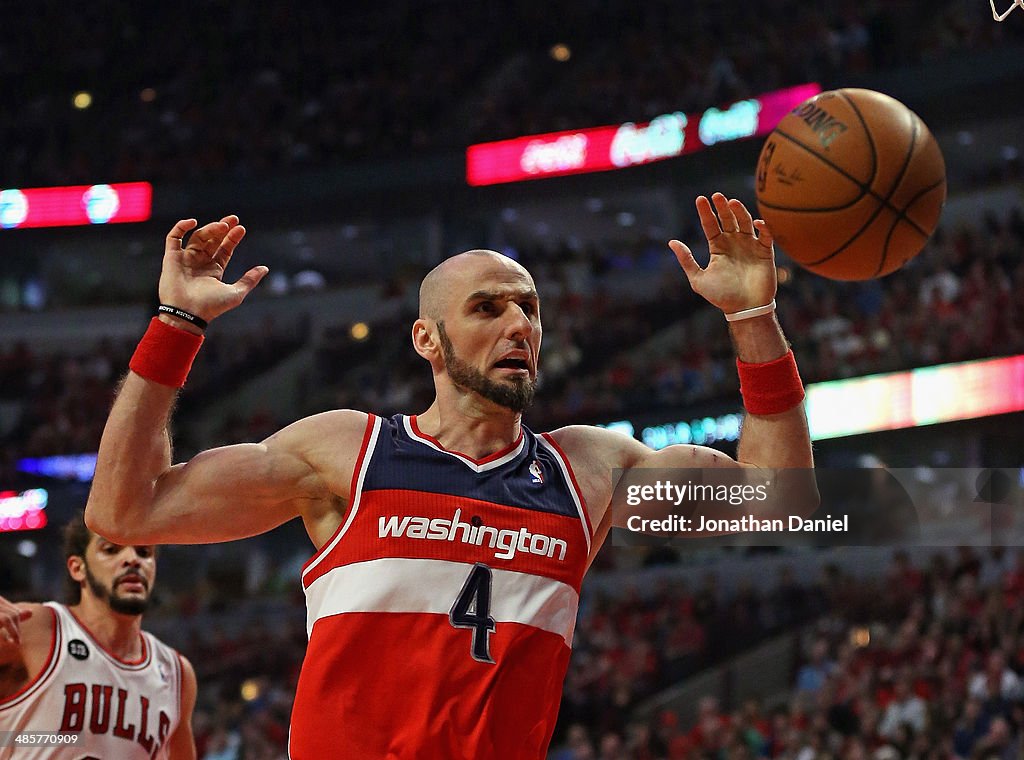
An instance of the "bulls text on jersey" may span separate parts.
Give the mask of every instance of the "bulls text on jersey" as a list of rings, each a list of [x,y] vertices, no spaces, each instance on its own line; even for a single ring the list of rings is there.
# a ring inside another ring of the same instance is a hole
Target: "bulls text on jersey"
[[[160,710],[158,716],[151,716],[150,701],[145,695],[132,695],[125,689],[103,684],[70,683],[64,686],[64,708],[60,732],[79,732],[86,730],[95,735],[109,734],[128,741],[137,742],[154,758],[167,738],[171,720],[164,711]]]

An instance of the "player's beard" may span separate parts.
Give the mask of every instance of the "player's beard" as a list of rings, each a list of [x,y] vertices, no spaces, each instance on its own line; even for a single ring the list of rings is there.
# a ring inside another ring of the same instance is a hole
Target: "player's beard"
[[[87,563],[84,566],[87,584],[95,596],[99,599],[106,602],[114,612],[127,615],[141,615],[148,609],[150,601],[149,595],[141,599],[134,597],[122,597],[117,595],[113,587],[104,586],[92,573]]]
[[[453,383],[458,387],[475,393],[501,406],[520,413],[530,406],[534,398],[536,390],[536,380],[529,377],[509,377],[507,382],[495,382],[455,354],[454,347],[447,335],[443,322],[438,321],[437,325],[447,372]]]

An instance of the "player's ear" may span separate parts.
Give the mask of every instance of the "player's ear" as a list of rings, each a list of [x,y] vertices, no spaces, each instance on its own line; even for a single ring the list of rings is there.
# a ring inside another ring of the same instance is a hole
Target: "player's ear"
[[[85,580],[86,576],[85,572],[84,559],[78,555],[70,555],[66,561],[67,569],[72,579],[79,582]]]
[[[424,318],[419,318],[414,323],[412,327],[412,340],[414,348],[418,354],[429,361],[435,359],[440,353],[440,347],[436,337],[436,330],[432,321]]]

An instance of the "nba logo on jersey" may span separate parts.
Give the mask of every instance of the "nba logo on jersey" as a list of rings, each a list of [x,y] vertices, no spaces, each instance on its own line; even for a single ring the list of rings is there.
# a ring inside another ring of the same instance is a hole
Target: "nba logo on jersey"
[[[528,468],[532,478],[531,482],[535,484],[542,484],[544,480],[543,474],[539,463],[535,458]]]

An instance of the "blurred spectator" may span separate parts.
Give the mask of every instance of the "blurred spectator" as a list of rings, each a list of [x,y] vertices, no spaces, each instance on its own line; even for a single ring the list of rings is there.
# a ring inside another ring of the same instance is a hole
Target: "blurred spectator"
[[[968,690],[970,696],[985,702],[989,700],[1000,699],[1008,701],[1018,701],[1024,698],[1024,689],[1020,678],[1017,673],[1007,666],[1005,653],[1000,649],[995,649],[989,653],[983,670],[973,675],[970,680]]]
[[[916,734],[922,733],[927,725],[927,709],[925,701],[914,693],[912,679],[908,676],[902,676],[896,681],[893,695],[883,715],[882,720],[878,728],[879,735],[894,741],[904,734],[908,726]]]
[[[827,680],[835,670],[835,664],[828,657],[828,642],[824,639],[818,639],[813,644],[809,661],[801,667],[797,675],[796,688],[798,692],[807,692],[814,694],[820,691],[824,686]]]

